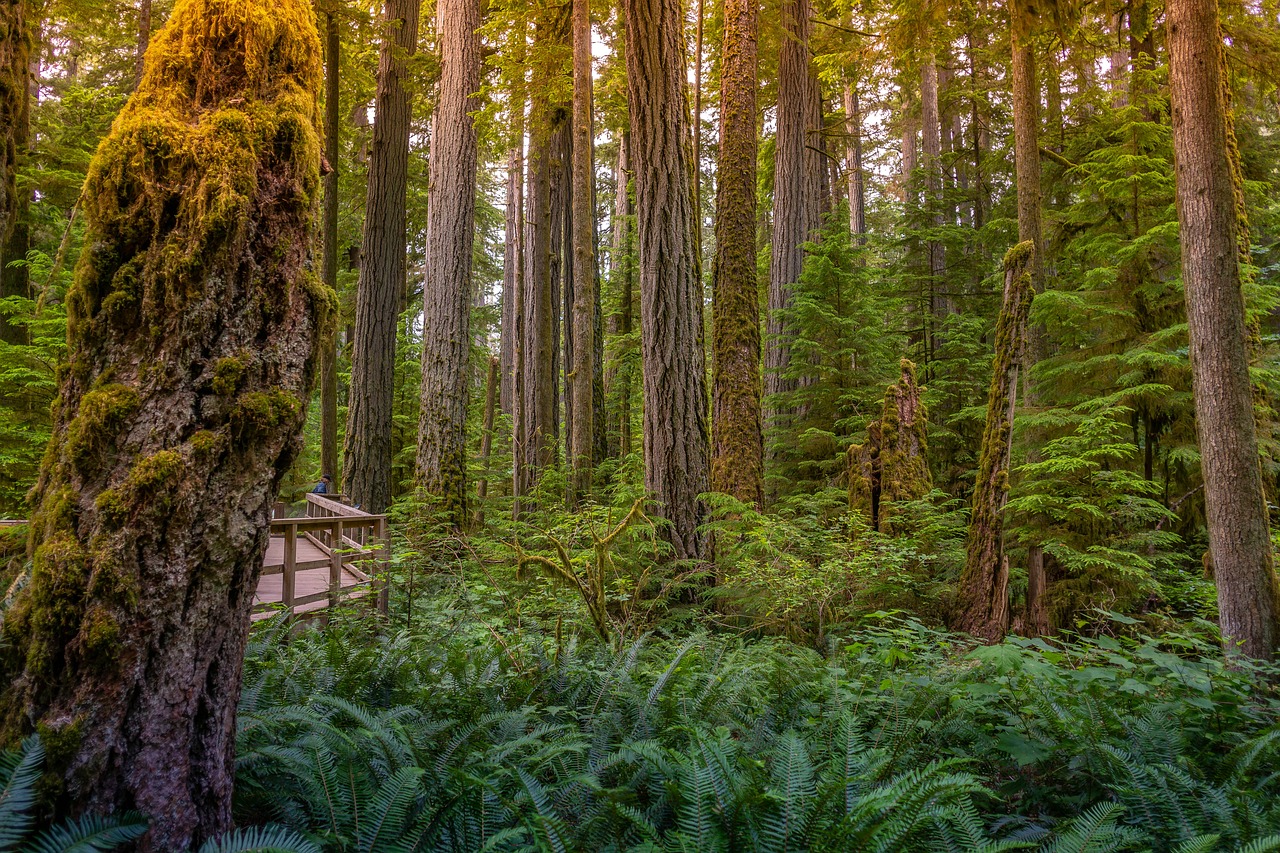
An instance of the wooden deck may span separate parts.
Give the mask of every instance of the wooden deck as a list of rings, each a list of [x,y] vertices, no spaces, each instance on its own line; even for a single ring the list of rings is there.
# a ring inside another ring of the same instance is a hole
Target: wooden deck
[[[252,620],[268,618],[283,609],[295,614],[311,614],[344,601],[373,596],[377,608],[385,613],[387,604],[385,573],[388,555],[387,525],[385,516],[364,513],[343,503],[340,495],[329,496],[308,494],[304,517],[275,517],[271,522],[271,535],[254,603]]]

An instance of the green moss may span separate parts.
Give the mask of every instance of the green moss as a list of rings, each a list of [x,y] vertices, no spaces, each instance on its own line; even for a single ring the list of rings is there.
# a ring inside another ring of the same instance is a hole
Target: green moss
[[[136,390],[128,386],[116,383],[108,384],[90,391],[83,396],[75,418],[67,425],[65,451],[70,460],[77,468],[84,469],[114,438],[114,434],[126,419],[136,411],[139,404],[139,396]]]
[[[115,667],[121,628],[115,618],[103,606],[93,606],[85,615],[81,625],[80,636],[84,658],[89,665],[100,670]]]
[[[179,480],[184,468],[182,456],[177,450],[164,450],[143,458],[135,464],[126,481],[126,487],[132,501],[158,497]]]
[[[82,747],[84,736],[84,718],[80,716],[59,725],[44,721],[38,722],[35,728],[45,752],[44,772],[36,787],[38,799],[47,804],[61,799],[65,789],[65,776]]]
[[[87,562],[83,548],[72,534],[64,531],[49,537],[36,548],[33,557],[31,587],[32,607],[30,612],[31,642],[27,650],[26,665],[29,674],[52,676],[60,664],[63,649],[77,629],[82,610],[87,578]]]
[[[95,502],[95,506],[99,516],[100,523],[107,528],[117,528],[127,519],[129,512],[129,506],[121,492],[116,489],[107,489],[100,493]]]
[[[1019,268],[1030,263],[1029,262],[1034,249],[1034,245],[1032,241],[1028,240],[1019,243],[1011,247],[1007,252],[1003,260],[1003,268],[1007,270]]]
[[[240,437],[252,436],[256,433],[273,430],[296,416],[300,407],[298,400],[288,393],[277,389],[267,392],[254,392],[243,396],[231,415],[231,425],[234,434]]]
[[[224,397],[230,397],[238,390],[241,379],[252,358],[252,354],[246,351],[237,356],[220,359],[214,364],[214,376],[212,387],[215,394]]]
[[[211,455],[222,446],[223,436],[216,432],[209,430],[200,430],[192,435],[189,441],[192,451],[196,456],[203,457]]]

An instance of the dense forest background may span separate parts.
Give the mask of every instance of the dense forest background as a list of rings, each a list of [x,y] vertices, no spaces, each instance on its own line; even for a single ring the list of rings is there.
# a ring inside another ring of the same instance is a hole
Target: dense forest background
[[[0,850],[37,824],[111,811],[103,839],[155,849],[728,850],[1280,850],[1274,650],[1280,630],[1276,583],[1280,290],[1280,7],[1273,1],[985,2],[546,0],[279,0],[4,0],[29,37],[4,18],[7,163],[15,164],[0,253],[0,516],[33,522],[1,529],[0,677],[0,817],[26,815]],[[347,502],[391,519],[390,612],[334,612],[318,632],[275,620],[248,632],[269,504],[298,504],[324,474]],[[129,704],[189,658],[202,663],[181,689],[205,702],[171,743],[138,734],[165,714]],[[1191,227],[1190,180],[1207,147],[1223,168],[1206,190],[1228,227]],[[1211,314],[1199,261],[1228,264],[1217,292],[1244,292],[1243,315]],[[1192,52],[1219,73],[1210,120],[1195,124]],[[220,118],[244,144],[206,148],[201,122],[222,108],[250,119]],[[182,785],[136,782],[181,753]],[[176,427],[167,414],[186,393],[209,401]],[[1237,343],[1238,363],[1212,361],[1201,341]],[[1248,477],[1224,476],[1223,449],[1242,450]]]

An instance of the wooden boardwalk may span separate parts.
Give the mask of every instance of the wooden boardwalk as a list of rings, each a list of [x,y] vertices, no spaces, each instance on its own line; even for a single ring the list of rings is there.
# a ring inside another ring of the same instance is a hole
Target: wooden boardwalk
[[[343,503],[340,495],[307,494],[305,516],[274,518],[271,522],[271,535],[254,601],[252,620],[268,618],[283,609],[295,614],[311,614],[344,601],[372,597],[379,610],[386,612],[387,600],[385,573],[388,556],[387,525],[385,516],[364,513]]]

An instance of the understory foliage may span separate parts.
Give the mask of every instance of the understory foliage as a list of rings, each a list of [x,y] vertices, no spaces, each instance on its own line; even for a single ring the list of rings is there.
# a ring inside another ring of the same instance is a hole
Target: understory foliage
[[[387,634],[370,621],[334,619],[325,631],[293,630],[282,621],[259,628],[250,642],[240,714],[236,812],[241,824],[273,823],[302,833],[325,850],[790,851],[904,850],[1191,851],[1280,849],[1279,697],[1260,686],[1277,671],[1226,668],[1214,644],[1185,633],[1151,638],[1016,640],[981,649],[908,620],[881,618],[815,652],[781,640],[747,640],[697,633],[680,640],[648,635],[617,649],[569,634],[516,629],[481,617],[456,601],[433,597],[422,606],[420,629]]]

